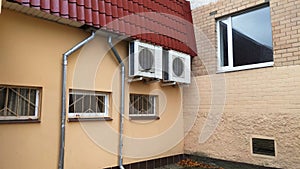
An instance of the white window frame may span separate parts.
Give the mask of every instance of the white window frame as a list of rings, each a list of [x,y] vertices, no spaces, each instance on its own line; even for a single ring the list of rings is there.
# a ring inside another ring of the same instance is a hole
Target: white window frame
[[[138,94],[136,94],[133,93],[129,95],[146,95],[154,98],[153,108],[154,110],[153,114],[132,114],[129,112],[129,117],[154,117],[158,116],[157,110],[157,106],[158,96],[156,95]],[[129,106],[129,110],[130,112],[130,105]],[[129,103],[130,104],[130,100]]]
[[[234,71],[245,70],[258,68],[269,67],[274,65],[274,61],[270,62],[266,62],[254,64],[245,65],[241,66],[235,66],[234,68],[233,61],[233,44],[232,25],[232,18],[230,15],[229,17],[223,18],[217,21],[217,39],[218,55],[217,60],[218,58],[217,67],[217,73],[229,72]],[[228,42],[228,66],[220,66],[222,65],[221,50],[220,44],[221,40],[220,31],[220,22],[227,20],[228,22],[227,34]]]
[[[105,104],[104,103],[105,109],[105,111],[100,113],[86,113],[82,112],[80,113],[70,112],[69,107],[69,101],[68,104],[68,118],[96,118],[109,117],[109,95],[110,94],[101,92],[93,91],[88,91],[76,90],[72,90],[69,92],[69,96],[70,98],[70,94],[74,94],[87,95],[92,96],[90,95],[99,96],[104,96],[105,100],[104,98]]]
[[[39,118],[39,116],[40,112],[39,114],[40,94],[40,90],[39,88],[31,87],[15,86],[11,86],[1,85],[2,87],[11,88],[21,88],[34,90],[36,91],[35,106],[35,112],[34,116],[0,116],[0,120],[29,120],[38,120]]]

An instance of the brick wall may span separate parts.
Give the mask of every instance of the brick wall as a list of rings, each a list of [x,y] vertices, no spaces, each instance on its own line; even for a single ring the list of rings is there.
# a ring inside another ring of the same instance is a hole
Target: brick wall
[[[275,66],[283,66],[296,65],[300,65],[300,1],[296,0],[297,1],[287,0],[270,0],[273,34],[274,52],[275,60]]]
[[[185,142],[185,149],[186,153],[196,154],[216,158],[273,167],[294,169],[298,169],[300,165],[300,77],[300,1],[284,0],[270,0],[270,4],[273,35],[274,61],[274,66],[272,67],[231,72],[216,74],[217,66],[217,48],[216,19],[260,5],[265,4],[264,0],[220,0],[214,3],[199,7],[193,10],[193,18],[195,26],[198,53],[198,57],[193,58],[192,65],[193,77],[191,86],[184,89],[184,113],[186,137]],[[275,139],[276,143],[276,157],[272,158],[266,157],[256,156],[251,153],[251,136],[271,137]]]

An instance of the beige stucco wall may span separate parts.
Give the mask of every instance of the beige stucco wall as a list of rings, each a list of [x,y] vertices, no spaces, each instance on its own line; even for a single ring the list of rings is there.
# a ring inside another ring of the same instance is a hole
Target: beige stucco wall
[[[0,168],[7,169],[29,168],[34,169],[52,169],[57,167],[59,144],[59,138],[61,103],[61,86],[62,54],[90,34],[81,30],[7,10],[3,10],[0,16],[1,25],[0,30],[0,84],[42,87],[41,123],[13,124],[0,124],[0,143]],[[73,122],[67,122],[66,129],[65,169],[100,168],[117,165],[117,155],[118,141],[120,76],[118,67],[112,53],[108,49],[105,36],[96,35],[95,39],[74,54],[69,57],[67,88],[102,91],[109,93],[110,101],[110,115],[113,121]],[[145,84],[141,81],[130,84],[126,82],[125,122],[124,127],[124,164],[128,163],[165,156],[183,153],[183,120],[181,100],[181,89],[176,87],[161,87],[159,83]],[[159,96],[160,103],[159,108],[160,120],[129,120],[128,115],[129,93],[155,94]],[[127,57],[128,49],[128,43],[122,40],[116,47],[123,58]]]
[[[217,74],[217,41],[216,20],[229,15],[267,3],[262,0],[250,0],[246,1],[240,0],[233,1],[227,0],[219,0],[219,1],[202,6],[193,10],[193,20],[194,20],[198,51],[198,56],[193,59],[193,68],[194,81],[190,88],[184,89],[184,119],[195,124],[185,123],[185,128],[187,136],[185,140],[185,151],[189,153],[232,161],[242,162],[260,165],[290,169],[294,169],[299,168],[300,162],[300,97],[300,70],[299,59],[300,41],[299,37],[300,33],[299,20],[299,1],[292,1],[270,0],[270,7],[273,37],[274,63],[273,67],[239,71]],[[276,146],[276,158],[257,156],[251,154],[251,137],[275,138]]]
[[[288,67],[267,68],[207,76],[196,77],[194,82],[199,88],[189,88],[185,90],[185,94],[190,96],[199,93],[198,103],[194,102],[184,110],[188,117],[197,117],[193,127],[189,132],[185,140],[185,152],[199,155],[228,160],[282,168],[297,169],[300,163],[300,122],[300,117],[299,113],[300,105],[300,66],[292,66]],[[251,137],[258,136],[274,138],[276,143],[276,157],[272,158],[255,156],[251,154]],[[190,114],[190,112],[195,112],[195,105],[199,104],[199,109],[197,114]],[[220,93],[220,96],[215,96],[214,93]]]

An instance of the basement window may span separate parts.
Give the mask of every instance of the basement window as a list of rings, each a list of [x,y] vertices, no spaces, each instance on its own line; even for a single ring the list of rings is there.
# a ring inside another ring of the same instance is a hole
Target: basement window
[[[258,138],[252,138],[252,153],[255,155],[261,155],[266,156],[275,157],[275,143],[274,139]]]
[[[157,118],[157,114],[158,106],[157,102],[158,100],[158,96],[154,95],[133,94],[130,94],[130,103],[129,116],[132,118],[138,117],[142,117]]]
[[[22,87],[12,86],[0,85],[0,120],[36,120],[39,118],[40,104],[40,88],[28,87]]]
[[[272,66],[273,64],[273,53],[272,34],[272,30],[270,12],[270,8],[271,7],[267,6],[262,7],[242,12],[242,13],[223,18],[217,21],[218,41],[218,71],[223,72],[240,70]]]
[[[71,118],[88,118],[107,117],[108,115],[108,109],[109,95],[106,93],[99,92],[93,91],[71,90],[69,93],[69,112],[68,117]]]

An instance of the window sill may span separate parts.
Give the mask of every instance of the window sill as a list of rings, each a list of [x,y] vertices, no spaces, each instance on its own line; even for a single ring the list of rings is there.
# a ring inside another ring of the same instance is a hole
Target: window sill
[[[228,67],[218,68],[217,73],[235,72],[237,71],[248,70],[262,68],[270,67],[274,66],[274,62],[268,62],[264,63],[256,64],[241,66],[235,67]]]
[[[161,118],[158,116],[129,116],[130,120],[158,120]]]
[[[24,119],[20,120],[0,120],[0,124],[17,124],[32,123],[40,123],[42,122],[38,119],[29,119],[27,120]]]
[[[80,122],[95,121],[110,121],[114,120],[110,117],[99,117],[95,118],[68,118],[68,122]]]
[[[255,157],[261,158],[274,159],[276,158],[276,153],[275,156],[271,155],[265,155],[261,154],[251,153],[252,156]]]

